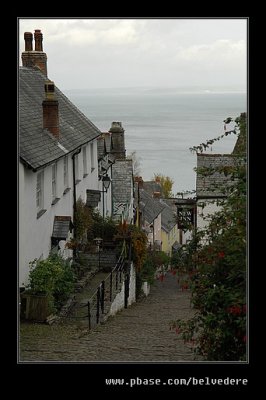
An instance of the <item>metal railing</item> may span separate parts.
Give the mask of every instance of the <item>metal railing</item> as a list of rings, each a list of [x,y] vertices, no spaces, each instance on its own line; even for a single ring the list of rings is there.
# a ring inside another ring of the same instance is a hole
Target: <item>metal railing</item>
[[[116,264],[104,280],[102,280],[95,291],[85,303],[75,306],[76,311],[80,314],[79,310],[82,308],[87,308],[87,314],[77,316],[69,315],[64,317],[70,320],[87,320],[89,331],[98,324],[104,321],[105,316],[108,314],[112,303],[116,296],[120,291],[123,284],[125,281],[125,290],[124,305],[127,309],[127,304],[129,292],[129,288],[130,272],[128,268],[130,264],[125,258],[125,254],[123,250]]]
[[[88,300],[86,305],[88,312],[87,316],[88,320],[88,325],[89,329],[95,327],[98,323],[103,321],[105,316],[109,311],[111,305],[116,295],[121,289],[123,283],[127,274],[126,267],[126,263],[123,255],[120,255],[119,259],[114,267],[110,273],[99,285],[96,290],[93,294]]]

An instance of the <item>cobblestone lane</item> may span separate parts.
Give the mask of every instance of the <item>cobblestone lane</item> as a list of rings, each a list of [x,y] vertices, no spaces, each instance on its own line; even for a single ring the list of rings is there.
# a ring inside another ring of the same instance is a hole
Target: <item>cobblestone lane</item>
[[[120,312],[115,317],[110,317],[106,323],[89,332],[70,325],[61,325],[21,324],[20,345],[20,361],[59,361],[63,362],[76,361],[87,362],[104,361],[117,362],[121,361],[128,362],[143,362],[191,361],[195,359],[193,353],[174,332],[169,329],[169,321],[179,318],[186,319],[194,314],[190,307],[190,293],[181,291],[178,286],[176,277],[168,273],[163,282],[157,281],[152,287],[150,296]]]

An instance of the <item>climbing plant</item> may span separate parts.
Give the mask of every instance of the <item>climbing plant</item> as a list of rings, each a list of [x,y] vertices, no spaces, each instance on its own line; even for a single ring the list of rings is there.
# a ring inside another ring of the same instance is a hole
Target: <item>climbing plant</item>
[[[195,351],[209,361],[240,361],[246,359],[246,347],[247,337],[246,316],[247,310],[246,273],[246,182],[245,115],[241,114],[235,121],[235,128],[228,133],[236,133],[241,141],[242,145],[238,145],[238,149],[235,153],[237,161],[231,171],[219,169],[220,173],[230,173],[233,184],[228,187],[227,199],[221,204],[221,209],[209,217],[210,222],[204,230],[198,231],[195,235],[196,246],[190,249],[191,260],[194,264],[194,270],[191,276],[190,286],[192,293],[192,303],[196,311],[195,317],[187,321],[178,320],[173,322],[172,326],[182,338],[193,346]],[[212,140],[193,148],[194,152],[202,149],[206,149],[213,142]],[[232,119],[226,119],[225,124],[229,123]]]

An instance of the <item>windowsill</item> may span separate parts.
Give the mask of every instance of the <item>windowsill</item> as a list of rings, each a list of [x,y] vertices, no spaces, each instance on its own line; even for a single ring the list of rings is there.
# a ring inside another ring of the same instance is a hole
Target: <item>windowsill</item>
[[[61,198],[56,198],[52,201],[51,205],[55,205],[60,199]]]
[[[86,178],[88,175],[88,173],[84,174],[83,173],[83,178]]]
[[[37,219],[38,219],[48,210],[45,209],[40,210],[37,214]]]
[[[96,169],[95,168],[96,167],[91,168],[91,172],[92,172]]]
[[[69,187],[65,189],[63,193],[63,195],[64,195],[70,191],[71,189]]]
[[[80,178],[79,180],[78,178],[75,182],[76,185],[81,182]]]

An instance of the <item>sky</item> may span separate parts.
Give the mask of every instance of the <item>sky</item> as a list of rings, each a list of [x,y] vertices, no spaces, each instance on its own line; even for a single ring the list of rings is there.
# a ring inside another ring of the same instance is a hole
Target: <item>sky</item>
[[[48,75],[61,90],[80,89],[140,87],[158,87],[162,88],[200,86],[208,90],[214,87],[221,87],[234,90],[246,91],[247,71],[247,19],[241,19],[90,19],[23,19],[18,19],[19,25],[19,62],[21,66],[21,53],[24,49],[24,32],[32,32],[36,29],[41,29],[43,36],[43,50],[48,56]]]

